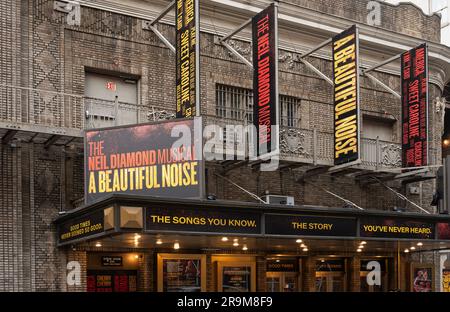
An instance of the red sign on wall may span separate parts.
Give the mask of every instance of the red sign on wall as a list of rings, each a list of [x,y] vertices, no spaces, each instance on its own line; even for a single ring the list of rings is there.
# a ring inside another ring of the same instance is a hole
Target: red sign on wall
[[[116,84],[113,82],[108,82],[107,81],[106,86],[107,89],[112,91],[116,91]]]
[[[428,60],[427,45],[423,44],[402,54],[401,59],[402,116],[402,159],[403,167],[415,167],[426,166],[428,163],[428,146],[427,142],[428,134]]]
[[[254,76],[253,80],[254,92],[254,123],[257,133],[257,155],[260,156],[278,151],[278,133],[272,133],[272,126],[278,125],[278,108],[277,53],[278,48],[276,35],[277,29],[277,16],[275,4],[267,8],[253,17],[252,22],[253,44],[253,56]]]

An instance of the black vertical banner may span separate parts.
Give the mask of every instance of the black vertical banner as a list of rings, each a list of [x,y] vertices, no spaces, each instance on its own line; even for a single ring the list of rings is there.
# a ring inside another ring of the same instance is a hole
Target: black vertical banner
[[[199,82],[198,84],[199,74],[199,35],[198,0],[177,0],[176,3],[176,90],[176,118],[188,118],[196,116],[199,102],[198,96]]]
[[[428,134],[428,53],[426,44],[421,45],[402,54],[401,59],[402,119],[402,167],[415,167],[426,166],[428,163],[428,146],[427,142]]]
[[[360,123],[359,92],[359,55],[358,30],[355,25],[347,30],[335,36],[332,41],[333,65],[334,99],[334,165],[339,165],[355,163],[360,160]]]
[[[276,6],[273,4],[253,17],[252,22],[253,57],[254,75],[253,81],[254,89],[254,124],[256,128],[256,136],[257,155],[260,156],[278,151],[278,133],[272,133],[272,126],[278,125],[278,100],[277,57],[278,53],[277,36],[277,25]]]

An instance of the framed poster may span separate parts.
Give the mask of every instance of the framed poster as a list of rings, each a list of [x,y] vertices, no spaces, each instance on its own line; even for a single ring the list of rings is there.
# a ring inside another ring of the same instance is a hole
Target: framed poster
[[[206,255],[178,254],[158,254],[157,288],[159,292],[201,292],[206,291]]]
[[[446,269],[445,268],[442,272],[442,284],[443,292],[450,292],[450,270]]]
[[[218,292],[256,292],[256,272],[255,274],[256,267],[255,262],[218,262]]]
[[[411,292],[434,292],[434,285],[433,281],[434,275],[434,268],[433,264],[412,263],[411,268]]]

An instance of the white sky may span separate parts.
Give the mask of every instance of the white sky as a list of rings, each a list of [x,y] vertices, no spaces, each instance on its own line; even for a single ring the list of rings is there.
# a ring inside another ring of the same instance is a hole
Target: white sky
[[[430,6],[432,11],[431,12],[435,12],[439,11],[442,16],[442,20],[441,41],[444,45],[445,44],[450,47],[450,0],[415,0],[405,1],[387,0],[383,1],[389,3],[396,4],[400,2],[410,2],[415,4],[421,8],[425,13],[429,14],[430,12]]]

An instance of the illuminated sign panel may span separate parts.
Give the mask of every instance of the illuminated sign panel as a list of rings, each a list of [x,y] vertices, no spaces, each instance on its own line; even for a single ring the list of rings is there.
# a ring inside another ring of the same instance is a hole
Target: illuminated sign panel
[[[78,239],[85,238],[104,232],[104,214],[103,210],[99,210],[88,214],[60,224],[58,227],[58,238],[60,243],[71,241]]]
[[[272,214],[265,216],[265,234],[286,235],[291,235],[295,236],[299,235],[306,236],[341,236],[346,237],[348,236],[352,237],[356,236],[356,218],[350,218],[328,217],[314,216],[294,215]]]
[[[195,138],[196,128],[201,129],[201,125],[195,126],[199,119],[192,119],[148,124],[85,131],[85,197],[87,203],[94,201],[113,193],[144,195],[185,198],[201,198],[203,170],[201,159],[201,138]],[[175,145],[179,140],[185,138],[182,145]]]
[[[418,221],[419,220],[412,220],[396,218],[387,218],[367,217],[365,218],[361,218],[360,223],[360,236],[363,237],[392,238],[426,239],[435,239],[435,223]]]
[[[241,212],[213,209],[179,208],[171,207],[166,208],[156,207],[148,207],[146,210],[146,230],[151,231],[170,231],[222,233],[261,234],[261,216],[259,213]]]

